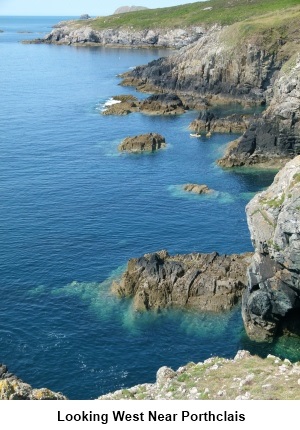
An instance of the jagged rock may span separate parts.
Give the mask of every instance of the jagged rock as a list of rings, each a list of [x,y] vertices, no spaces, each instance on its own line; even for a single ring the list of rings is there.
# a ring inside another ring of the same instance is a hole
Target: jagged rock
[[[147,97],[145,100],[139,101],[136,97],[129,95],[114,96],[113,99],[121,102],[119,103],[113,104],[106,109],[102,113],[105,115],[125,115],[134,112],[140,112],[153,115],[170,115],[183,114],[186,108],[185,108],[181,99],[177,95],[173,94],[158,94]]]
[[[200,112],[200,113],[197,119],[193,121],[190,125],[190,129],[198,133],[210,133],[214,132],[223,133],[242,133],[246,130],[249,125],[250,119],[252,116],[248,115],[234,114],[221,118],[218,117],[213,113],[207,110]]]
[[[296,57],[295,64],[291,64],[290,68],[284,67],[274,85],[274,96],[268,108],[265,112],[262,117],[252,122],[242,137],[232,145],[229,146],[223,158],[218,161],[219,165],[226,167],[249,165],[261,163],[282,166],[290,159],[300,153],[300,61],[300,57]]]
[[[153,152],[159,149],[166,147],[165,138],[157,133],[147,133],[149,134],[144,134],[132,137],[128,137],[122,141],[122,143],[118,147],[118,151],[133,152],[140,152],[149,151]]]
[[[197,194],[210,194],[215,190],[210,189],[207,185],[201,184],[185,184],[183,187],[184,191],[185,191]]]
[[[274,336],[278,335],[285,331],[300,335],[300,200],[300,156],[297,156],[284,167],[276,176],[272,185],[265,191],[256,195],[246,207],[247,219],[255,251],[249,271],[249,286],[243,297],[242,311],[245,327],[250,338],[257,340],[272,340]]]
[[[101,30],[97,30],[93,28],[93,19],[89,19],[89,25],[79,26],[77,21],[65,21],[55,25],[53,30],[42,39],[28,40],[23,43],[42,43],[64,45],[108,46],[148,47],[179,48],[186,46],[198,40],[203,34],[206,31],[201,27],[196,26],[182,29],[178,28],[174,29],[162,29],[158,28],[139,30],[135,30],[124,28],[109,28]]]
[[[134,297],[133,305],[138,310],[162,309],[172,307],[186,307],[218,312],[232,308],[238,301],[247,283],[246,271],[251,259],[251,253],[227,255],[219,255],[218,253],[206,254],[195,253],[191,254],[170,256],[165,250],[156,253],[146,254],[142,257],[129,260],[127,269],[119,282],[113,282],[112,291],[121,297]]]
[[[264,103],[266,99],[265,92],[273,78],[274,72],[280,68],[280,63],[276,59],[275,53],[271,54],[260,45],[259,41],[245,44],[238,48],[228,41],[227,28],[221,28],[217,26],[213,26],[205,32],[198,41],[184,48],[178,53],[151,62],[147,65],[137,67],[133,70],[123,75],[123,85],[135,86],[139,91],[155,91],[172,92],[182,95],[190,94],[199,98],[204,96],[211,102],[226,102],[231,101]]]
[[[119,14],[131,12],[143,10],[147,10],[148,9],[147,7],[139,6],[123,6],[118,8],[117,8],[114,13],[115,14]]]
[[[82,14],[79,19],[82,20],[87,20],[92,18],[87,14]]]
[[[57,393],[45,388],[37,389],[33,389],[30,385],[25,383],[14,375],[8,372],[7,366],[0,364],[0,400],[66,400],[66,397],[61,394],[62,393]]]

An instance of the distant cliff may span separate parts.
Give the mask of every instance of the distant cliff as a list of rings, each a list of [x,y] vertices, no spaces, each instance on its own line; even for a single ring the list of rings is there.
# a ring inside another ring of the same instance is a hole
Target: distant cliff
[[[146,10],[148,9],[147,7],[139,6],[124,6],[117,8],[114,13],[115,14],[119,14],[123,13],[134,12],[142,10]]]

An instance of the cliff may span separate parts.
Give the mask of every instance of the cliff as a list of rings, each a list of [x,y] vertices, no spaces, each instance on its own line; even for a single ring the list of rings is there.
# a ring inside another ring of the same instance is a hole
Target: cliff
[[[282,68],[274,84],[273,91],[274,95],[269,106],[262,116],[262,117],[252,122],[248,129],[238,141],[228,147],[228,149],[222,159],[218,162],[221,166],[228,167],[248,165],[272,161],[282,166],[288,159],[300,154],[300,87],[300,55],[294,55]]]
[[[242,311],[245,327],[250,338],[257,340],[271,340],[276,336],[285,332],[300,335],[300,249],[300,156],[297,156],[284,167],[276,176],[272,185],[265,191],[256,195],[246,207],[247,218],[252,242],[255,248],[255,253],[248,274],[248,288],[243,297],[243,304]]]
[[[56,393],[46,388],[36,389],[32,388],[29,384],[25,383],[17,377],[8,371],[8,367],[0,363],[0,400],[66,400],[66,397],[60,393]]]

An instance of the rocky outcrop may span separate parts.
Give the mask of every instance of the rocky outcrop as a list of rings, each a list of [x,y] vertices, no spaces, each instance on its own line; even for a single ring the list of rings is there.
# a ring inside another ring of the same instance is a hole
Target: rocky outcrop
[[[166,147],[165,138],[157,133],[147,133],[149,134],[137,135],[139,136],[129,137],[125,138],[122,142],[118,147],[118,150],[122,152],[153,152],[162,148]]]
[[[189,94],[199,98],[204,97],[211,102],[226,102],[234,100],[244,102],[264,103],[266,99],[265,92],[271,83],[275,71],[279,69],[280,64],[276,59],[276,53],[272,54],[253,41],[237,46],[231,42],[227,28],[221,28],[214,26],[208,30],[197,42],[183,49],[178,53],[152,62],[147,65],[138,67],[123,75],[123,85],[131,85],[142,91],[155,91],[174,92],[180,94]]]
[[[104,115],[126,115],[133,112],[139,112],[151,115],[179,115],[185,113],[186,108],[181,99],[177,95],[173,94],[156,94],[151,96],[150,96],[144,100],[139,101],[136,97],[129,95],[114,96],[112,100],[119,101],[119,103],[112,104],[101,113]]]
[[[253,121],[247,130],[239,140],[230,145],[222,158],[218,162],[220,166],[227,167],[240,166],[258,164],[268,164],[282,166],[290,159],[300,153],[300,58],[299,56],[290,60],[283,68],[279,76],[274,85],[274,96],[271,101],[270,105],[261,118]]]
[[[230,309],[238,302],[247,283],[246,271],[252,254],[248,253],[239,255],[221,255],[217,253],[207,254],[192,254],[171,256],[165,251],[147,254],[139,258],[129,260],[127,269],[119,282],[113,282],[112,291],[121,297],[133,297],[133,304],[136,310],[159,310],[164,308],[177,307],[192,308],[215,312]]]
[[[203,184],[190,184],[192,183],[183,185],[183,189],[184,191],[192,193],[201,195],[202,194],[210,194],[214,192],[214,190],[210,189],[207,185]]]
[[[147,7],[139,6],[123,6],[118,8],[117,8],[114,13],[114,14],[118,14],[132,12],[143,10],[147,10],[148,9]]]
[[[8,371],[8,367],[0,363],[0,400],[66,400],[66,397],[60,393],[56,393],[46,388],[37,389],[33,389],[29,384],[25,383],[14,375]]]
[[[158,370],[155,383],[146,383],[126,389],[122,389],[99,397],[99,400],[220,400],[300,400],[299,388],[300,368],[299,363],[292,364],[289,360],[283,360],[270,354],[266,359],[250,355],[249,351],[239,350],[234,359],[212,357],[200,363],[190,363],[181,367],[175,371],[165,366]]]
[[[241,133],[245,132],[250,123],[251,115],[234,114],[224,117],[219,117],[212,112],[206,110],[200,112],[198,118],[189,125],[190,129],[198,133],[210,133],[214,132],[221,133]]]
[[[243,307],[242,311],[245,327],[250,338],[263,341],[272,339],[285,331],[300,335],[300,156],[297,156],[284,167],[276,176],[272,185],[265,191],[256,195],[246,207],[247,218],[253,244],[255,248],[255,253],[248,273],[249,281],[248,288],[243,297]]]
[[[133,30],[130,28],[106,28],[99,30],[93,27],[93,19],[89,19],[87,24],[83,26],[75,21],[65,21],[56,25],[54,29],[42,39],[38,39],[26,41],[24,43],[43,43],[63,45],[109,46],[144,47],[179,48],[189,45],[199,39],[203,34],[205,30],[201,27],[195,27],[170,29],[152,28],[154,29]]]

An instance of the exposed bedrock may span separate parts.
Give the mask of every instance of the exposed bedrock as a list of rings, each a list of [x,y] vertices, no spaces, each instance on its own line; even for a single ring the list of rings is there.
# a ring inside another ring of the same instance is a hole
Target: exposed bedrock
[[[120,102],[111,105],[102,112],[103,115],[126,115],[133,112],[140,112],[151,115],[176,115],[185,113],[186,108],[183,103],[181,99],[175,94],[154,94],[143,100],[138,100],[136,97],[129,95],[114,96],[113,99]]]
[[[233,114],[228,116],[223,117],[219,117],[212,112],[208,110],[200,111],[198,118],[190,124],[190,129],[199,133],[210,133],[214,132],[223,133],[244,133],[249,125],[252,115]]]
[[[246,207],[247,218],[253,244],[255,248],[255,253],[248,273],[249,285],[243,297],[242,311],[245,327],[250,338],[261,341],[269,340],[276,336],[286,332],[300,335],[300,156],[297,156],[287,164],[276,176],[272,185],[265,191],[255,196]]]
[[[180,29],[158,29],[160,28],[153,29],[135,30],[123,28],[114,28],[98,30],[93,28],[93,19],[89,19],[85,27],[75,21],[66,21],[56,25],[52,31],[42,39],[38,39],[27,43],[47,43],[54,44],[107,46],[144,47],[179,48],[186,46],[198,40],[203,34],[205,30],[201,27],[192,27]]]
[[[25,383],[7,370],[9,369],[4,364],[0,364],[0,400],[66,400],[66,397],[59,393],[54,392],[46,388],[37,389],[33,389],[29,384]]]
[[[131,137],[126,137],[118,147],[118,150],[122,152],[153,152],[162,148],[166,147],[165,138],[161,135],[157,133],[149,133]]]
[[[300,61],[299,56],[297,59],[293,59],[284,66],[279,76],[274,85],[274,95],[269,107],[261,117],[251,123],[249,127],[242,137],[229,145],[223,158],[218,161],[219,165],[226,167],[249,165],[260,163],[282,166],[290,159],[300,153]]]
[[[234,100],[245,102],[265,103],[266,97],[265,91],[269,88],[275,72],[280,66],[275,53],[271,53],[261,47],[253,41],[243,44],[238,47],[232,43],[227,28],[221,29],[215,26],[210,29],[196,42],[182,49],[176,54],[156,60],[144,66],[137,67],[133,70],[123,75],[123,85],[131,85],[136,87],[141,91],[170,91],[199,98],[204,96],[208,99],[219,103]]]
[[[167,251],[161,251],[156,253],[146,254],[142,257],[129,260],[127,269],[119,282],[113,282],[112,291],[121,297],[133,297],[133,305],[138,310],[159,310],[172,307],[184,307],[216,312],[230,309],[237,303],[243,292],[247,283],[246,271],[251,259],[252,253],[225,255],[221,255],[217,253],[205,254],[194,253],[185,255],[170,256]]]

